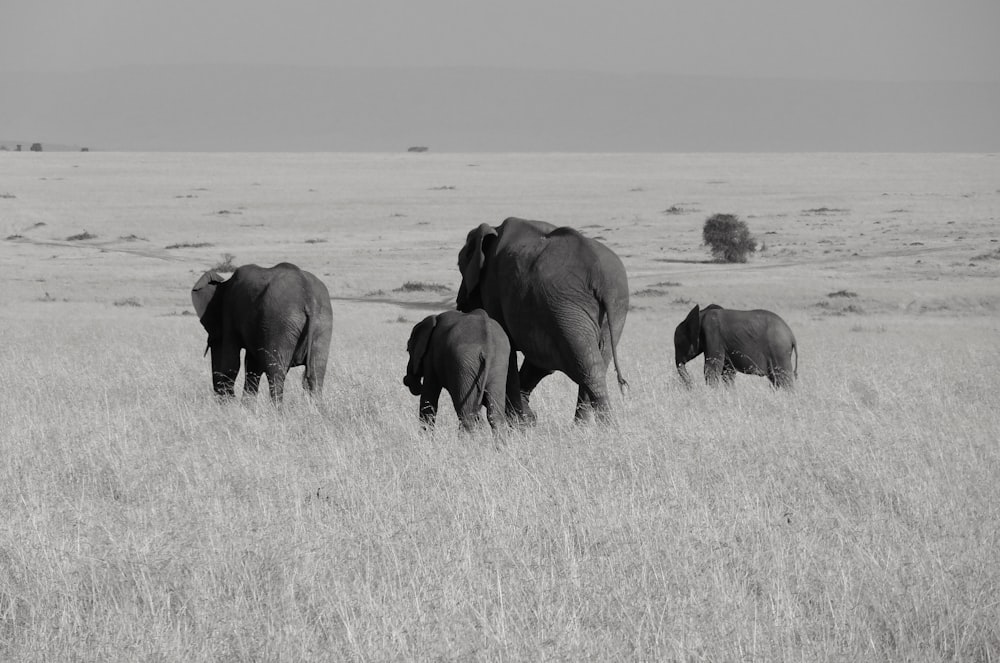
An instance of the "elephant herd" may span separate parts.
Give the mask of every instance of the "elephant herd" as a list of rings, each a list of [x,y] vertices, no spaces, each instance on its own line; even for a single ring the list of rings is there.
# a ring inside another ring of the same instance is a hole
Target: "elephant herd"
[[[484,406],[493,429],[509,423],[532,423],[536,418],[529,405],[531,391],[549,374],[560,370],[578,385],[575,419],[586,420],[593,412],[601,423],[609,420],[611,409],[606,374],[613,361],[620,390],[626,387],[617,352],[629,307],[628,279],[622,261],[610,248],[573,228],[509,217],[498,226],[482,224],[470,231],[457,257],[462,278],[455,309],[427,317],[414,326],[406,347],[409,357],[403,384],[420,399],[419,417],[426,426],[434,423],[441,391],[448,391],[463,429],[473,429]],[[281,402],[286,374],[291,367],[305,366],[304,387],[315,395],[322,391],[332,332],[332,311],[328,289],[317,277],[287,262],[268,268],[245,264],[225,280],[214,270],[201,275],[192,290],[192,303],[208,337],[205,352],[211,351],[212,383],[218,397],[233,397],[241,350],[245,350],[245,394],[256,395],[261,375],[266,375],[272,400]],[[692,382],[684,364],[701,354],[705,354],[705,377],[708,384],[732,383],[736,372],[767,376],[774,387],[791,387],[797,370],[796,339],[785,322],[772,312],[727,310],[713,304],[702,310],[696,305],[674,333],[676,367],[686,386]],[[524,356],[519,370],[517,352]]]

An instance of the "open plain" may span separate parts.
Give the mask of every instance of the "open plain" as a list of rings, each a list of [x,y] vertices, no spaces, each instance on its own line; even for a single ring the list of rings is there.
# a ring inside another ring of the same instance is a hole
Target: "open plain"
[[[82,660],[998,660],[1000,642],[1000,156],[983,154],[228,154],[0,152],[0,569],[0,659],[25,661]],[[457,255],[469,228],[509,216],[543,219],[604,240],[625,262],[633,297],[619,353],[631,391],[614,399],[614,426],[573,425],[575,387],[560,375],[546,379],[533,396],[539,425],[494,441],[487,430],[464,437],[446,399],[434,434],[419,431],[416,400],[402,385],[409,331],[425,315],[453,307],[458,284]],[[219,405],[212,396],[204,332],[192,311],[189,290],[202,271],[229,259],[235,264],[291,261],[321,277],[333,296],[334,330],[326,388],[318,404],[305,397],[294,368],[282,407],[260,400]],[[682,388],[673,365],[673,329],[695,303],[775,310],[792,326],[800,346],[795,392],[774,393],[763,378],[738,376],[732,389]],[[701,242],[702,223],[716,212],[737,213],[757,236],[760,250],[744,265],[713,264]]]

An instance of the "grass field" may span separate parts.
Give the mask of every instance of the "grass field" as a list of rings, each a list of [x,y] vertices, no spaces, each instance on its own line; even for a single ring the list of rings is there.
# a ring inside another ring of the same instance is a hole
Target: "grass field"
[[[0,154],[0,452],[0,659],[13,661],[408,660],[921,660],[992,661],[1000,657],[1000,160],[996,155],[501,155],[111,154],[93,153]],[[402,385],[409,329],[426,314],[452,307],[458,284],[457,253],[470,227],[514,215],[575,226],[618,251],[629,271],[632,306],[619,352],[632,391],[614,401],[616,424],[608,428],[572,424],[575,389],[560,375],[544,381],[533,399],[540,424],[495,446],[489,434],[458,435],[455,414],[444,406],[434,435],[419,432],[416,400]],[[188,291],[199,275],[229,254],[236,263],[292,261],[322,277],[334,298],[334,341],[325,391],[318,405],[305,397],[294,369],[284,404],[213,402],[204,332],[193,314]],[[672,330],[694,303],[770,309],[786,318],[799,339],[799,380],[794,393],[774,393],[764,379],[739,376],[733,389],[682,388],[673,367]],[[739,214],[764,245],[746,266],[712,264],[699,236],[705,218],[718,211]]]

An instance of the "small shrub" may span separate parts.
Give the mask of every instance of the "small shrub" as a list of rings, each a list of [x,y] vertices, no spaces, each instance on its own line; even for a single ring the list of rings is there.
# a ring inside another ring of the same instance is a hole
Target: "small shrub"
[[[19,234],[12,234],[7,236],[5,239],[8,240],[12,240],[23,239],[23,235]]]
[[[120,299],[113,302],[113,305],[117,307],[141,307],[142,305],[138,299],[134,297],[127,297],[129,298]]]
[[[1,194],[0,195],[0,199],[14,199],[17,197],[13,194],[7,193],[3,193]]]
[[[222,256],[222,260],[211,268],[213,270],[223,272],[229,272],[234,271],[238,267],[234,263],[235,255],[228,253],[224,253]]]
[[[393,292],[427,292],[425,291],[445,293],[452,291],[451,289],[443,284],[416,282],[408,281],[401,286],[393,290]]]
[[[845,290],[847,289],[843,289],[838,291],[829,293],[826,297],[833,298],[854,298],[858,296],[856,292]]]
[[[75,241],[95,239],[97,236],[88,232],[89,231],[84,230],[83,232],[75,235],[72,235],[66,238],[66,241]]]
[[[675,204],[661,211],[662,214],[667,215],[679,215],[683,214],[688,213],[689,210]]]
[[[189,248],[200,248],[211,247],[212,243],[202,242],[196,243],[178,243],[166,246],[165,249],[170,250],[174,249]]]
[[[715,214],[707,219],[703,228],[703,243],[708,246],[715,260],[730,263],[743,263],[747,262],[749,255],[756,251],[756,242],[746,223],[733,214]]]
[[[994,250],[996,251],[980,254],[972,257],[972,260],[1000,260],[1000,249]]]
[[[838,213],[846,213],[850,211],[848,209],[840,208],[832,208],[824,206],[822,207],[803,210],[803,213],[809,214],[820,215],[824,215]]]
[[[633,292],[632,295],[634,297],[641,297],[662,296],[668,293],[664,290],[650,287]]]

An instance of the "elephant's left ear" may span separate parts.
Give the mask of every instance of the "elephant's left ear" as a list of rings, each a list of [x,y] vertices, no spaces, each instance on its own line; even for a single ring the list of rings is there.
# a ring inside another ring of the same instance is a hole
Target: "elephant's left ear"
[[[688,341],[693,344],[696,344],[700,333],[700,309],[698,305],[695,305],[686,318],[683,324]]]
[[[484,223],[469,232],[466,243],[459,255],[459,266],[462,271],[463,281],[466,293],[472,293],[477,288],[485,261],[485,253],[484,245],[489,237],[497,238],[497,230],[492,226]]]
[[[191,291],[192,302],[199,319],[203,318],[210,302],[215,293],[216,286],[223,281],[220,275],[212,269],[202,275],[196,282]]]
[[[422,372],[423,360],[429,346],[430,339],[437,320],[437,315],[432,315],[427,317],[414,327],[408,345],[410,356],[408,367],[408,374],[419,378],[423,377]]]

